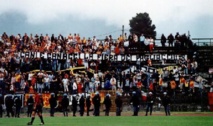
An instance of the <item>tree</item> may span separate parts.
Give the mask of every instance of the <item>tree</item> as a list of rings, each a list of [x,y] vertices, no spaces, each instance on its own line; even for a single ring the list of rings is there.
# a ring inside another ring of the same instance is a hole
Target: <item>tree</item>
[[[133,17],[130,21],[129,26],[130,24],[130,32],[133,33],[134,33],[139,36],[142,34],[145,34],[143,35],[151,37],[155,38],[156,37],[156,33],[155,28],[156,28],[154,24],[152,24],[152,20],[150,19],[149,14],[145,12],[146,13],[137,13],[136,17]]]

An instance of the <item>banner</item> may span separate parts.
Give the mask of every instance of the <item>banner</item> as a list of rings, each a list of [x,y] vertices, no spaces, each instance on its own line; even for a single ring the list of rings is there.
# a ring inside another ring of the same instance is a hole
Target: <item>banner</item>
[[[44,106],[42,107],[46,108],[50,108],[49,102],[50,94],[51,93],[44,93],[43,92],[42,97],[44,101],[42,102],[44,102]],[[29,94],[25,94],[24,101],[24,105],[27,106],[27,100],[30,96],[31,95],[32,95],[35,100],[35,94]]]
[[[15,102],[15,98],[18,97],[19,97],[22,103],[22,107],[21,105],[22,109],[24,106],[24,94],[8,94],[4,96],[4,104],[7,97],[12,97],[12,98],[14,101]],[[15,103],[13,104],[15,105]]]
[[[147,93],[146,92],[142,92],[142,100],[144,103],[147,99]]]
[[[103,60],[120,61],[143,61],[148,59],[155,60],[178,60],[183,57],[186,59],[187,57],[187,55],[168,54],[151,54],[139,55],[141,54],[133,55],[128,54],[124,55],[113,55],[99,54],[101,55],[95,54],[88,54],[80,53],[76,54],[58,53],[50,53],[32,52],[20,52],[19,55],[20,57],[31,58],[42,58],[46,59],[50,58],[51,59],[80,59],[97,60]]]

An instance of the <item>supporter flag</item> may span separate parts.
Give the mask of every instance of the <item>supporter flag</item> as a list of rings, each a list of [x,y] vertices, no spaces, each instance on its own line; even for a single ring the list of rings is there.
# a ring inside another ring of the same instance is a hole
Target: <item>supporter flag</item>
[[[44,106],[42,107],[49,108],[50,108],[49,100],[51,96],[50,93],[45,93],[41,95],[43,96],[42,97],[44,101]]]
[[[142,101],[146,101],[147,97],[147,93],[146,92],[142,92]]]
[[[42,96],[44,104],[44,106],[42,107],[46,108],[50,108],[49,102],[50,94],[51,93],[43,93]],[[25,94],[24,103],[24,105],[26,105],[27,99],[28,99],[30,95],[32,95],[35,100],[36,101],[37,101],[39,97],[37,93],[36,94]]]

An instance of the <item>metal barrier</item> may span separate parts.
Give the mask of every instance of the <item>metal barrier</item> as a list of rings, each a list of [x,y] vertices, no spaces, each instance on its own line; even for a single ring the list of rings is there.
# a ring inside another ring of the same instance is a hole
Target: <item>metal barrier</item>
[[[198,46],[213,46],[213,38],[192,38],[193,42]]]

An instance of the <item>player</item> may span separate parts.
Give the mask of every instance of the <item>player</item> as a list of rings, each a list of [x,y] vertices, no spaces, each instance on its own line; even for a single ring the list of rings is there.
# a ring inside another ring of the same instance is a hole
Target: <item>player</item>
[[[41,121],[41,124],[39,125],[44,125],[44,122],[42,114],[43,103],[43,99],[41,94],[36,94],[35,99],[35,101],[32,113],[31,122],[28,122],[27,125],[32,125],[34,121],[35,117],[36,112],[39,117]]]

